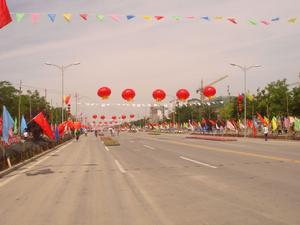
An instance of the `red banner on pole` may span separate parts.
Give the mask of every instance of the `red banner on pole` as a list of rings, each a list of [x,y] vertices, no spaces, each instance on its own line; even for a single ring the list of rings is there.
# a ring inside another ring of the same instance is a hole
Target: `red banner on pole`
[[[11,16],[6,3],[6,0],[0,0],[0,29],[2,28],[11,22],[12,20]]]

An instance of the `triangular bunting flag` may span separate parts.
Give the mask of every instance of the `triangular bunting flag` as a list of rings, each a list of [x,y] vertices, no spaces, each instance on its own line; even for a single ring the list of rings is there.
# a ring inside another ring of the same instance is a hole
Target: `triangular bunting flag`
[[[128,15],[126,16],[128,20],[130,20],[136,17],[133,15]]]
[[[210,20],[208,16],[203,16],[205,17],[201,17],[201,19],[208,21]]]
[[[104,20],[104,16],[99,14],[100,15],[96,15],[97,20],[102,21]]]
[[[64,19],[68,22],[72,22],[71,21],[72,14],[68,13],[64,13],[63,15]]]
[[[222,20],[224,18],[221,16],[217,16],[213,18],[216,20]]]
[[[56,18],[56,14],[48,14],[48,17],[51,22],[54,22]]]
[[[297,19],[298,18],[292,18],[288,20],[288,23],[295,24]]]
[[[270,21],[275,22],[280,20],[280,18],[278,17],[274,18]]]
[[[237,24],[237,22],[235,18],[228,18],[228,21],[234,24]]]
[[[251,19],[247,21],[249,22],[249,23],[253,25],[257,25],[257,22],[253,19]]]
[[[22,20],[25,15],[24,13],[16,13],[16,21],[19,22]]]
[[[144,16],[142,17],[146,20],[151,20],[153,18],[150,16]]]
[[[265,25],[269,25],[270,23],[268,21],[262,20],[261,23]]]
[[[173,16],[173,19],[177,20],[177,21],[181,19],[181,16]]]
[[[194,19],[196,17],[192,16],[186,16],[187,19]]]
[[[84,13],[81,13],[80,16],[82,19],[86,21],[88,18],[88,14]]]
[[[120,20],[119,16],[117,15],[111,15],[112,20],[113,20],[117,22],[121,21]]]
[[[157,21],[158,19],[158,21],[165,18],[163,17],[165,16],[154,16]]]
[[[32,13],[31,15],[32,23],[36,23],[38,21],[40,14],[38,13]]]

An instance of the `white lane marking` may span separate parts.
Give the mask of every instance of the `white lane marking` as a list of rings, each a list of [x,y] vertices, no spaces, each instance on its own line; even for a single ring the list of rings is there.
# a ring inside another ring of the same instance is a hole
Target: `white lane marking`
[[[39,164],[49,158],[52,155],[49,155],[45,157],[34,163],[30,166],[28,167],[23,171],[20,172],[22,173],[19,173],[13,176],[6,179],[2,182],[0,184],[0,188],[7,184],[13,180],[18,177],[23,173],[26,173],[27,172],[35,166]],[[54,152],[57,153],[68,146],[69,145],[73,143],[71,142],[63,146]]]
[[[106,145],[105,147],[105,150],[108,151],[109,151],[109,149]]]
[[[146,145],[142,145],[145,147],[149,149],[154,150],[156,148]]]
[[[117,159],[116,161],[115,159],[115,162],[117,166],[121,173],[126,173],[126,172],[122,166]]]
[[[189,161],[197,164],[205,166],[216,169],[217,167],[218,169],[218,167],[210,165],[206,163],[201,162],[188,158],[181,156],[180,157],[181,159]]]

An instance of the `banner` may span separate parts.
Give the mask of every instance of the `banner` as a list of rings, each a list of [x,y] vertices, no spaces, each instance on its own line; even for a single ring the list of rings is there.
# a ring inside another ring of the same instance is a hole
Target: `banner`
[[[6,3],[6,0],[0,0],[0,29],[9,24],[12,20],[11,16]]]

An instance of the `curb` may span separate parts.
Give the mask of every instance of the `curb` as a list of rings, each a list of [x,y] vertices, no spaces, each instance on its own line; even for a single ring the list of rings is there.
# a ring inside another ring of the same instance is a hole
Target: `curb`
[[[185,138],[190,139],[198,139],[203,140],[218,141],[237,141],[237,139],[231,138],[218,137],[210,136],[188,136]]]
[[[56,146],[53,148],[49,149],[44,152],[41,153],[37,155],[32,157],[32,158],[26,160],[15,165],[10,168],[7,169],[0,172],[0,180],[3,177],[16,170],[31,162],[36,160],[37,159],[55,150],[56,150],[62,146],[72,141],[72,139],[70,140],[65,142],[61,144]]]

